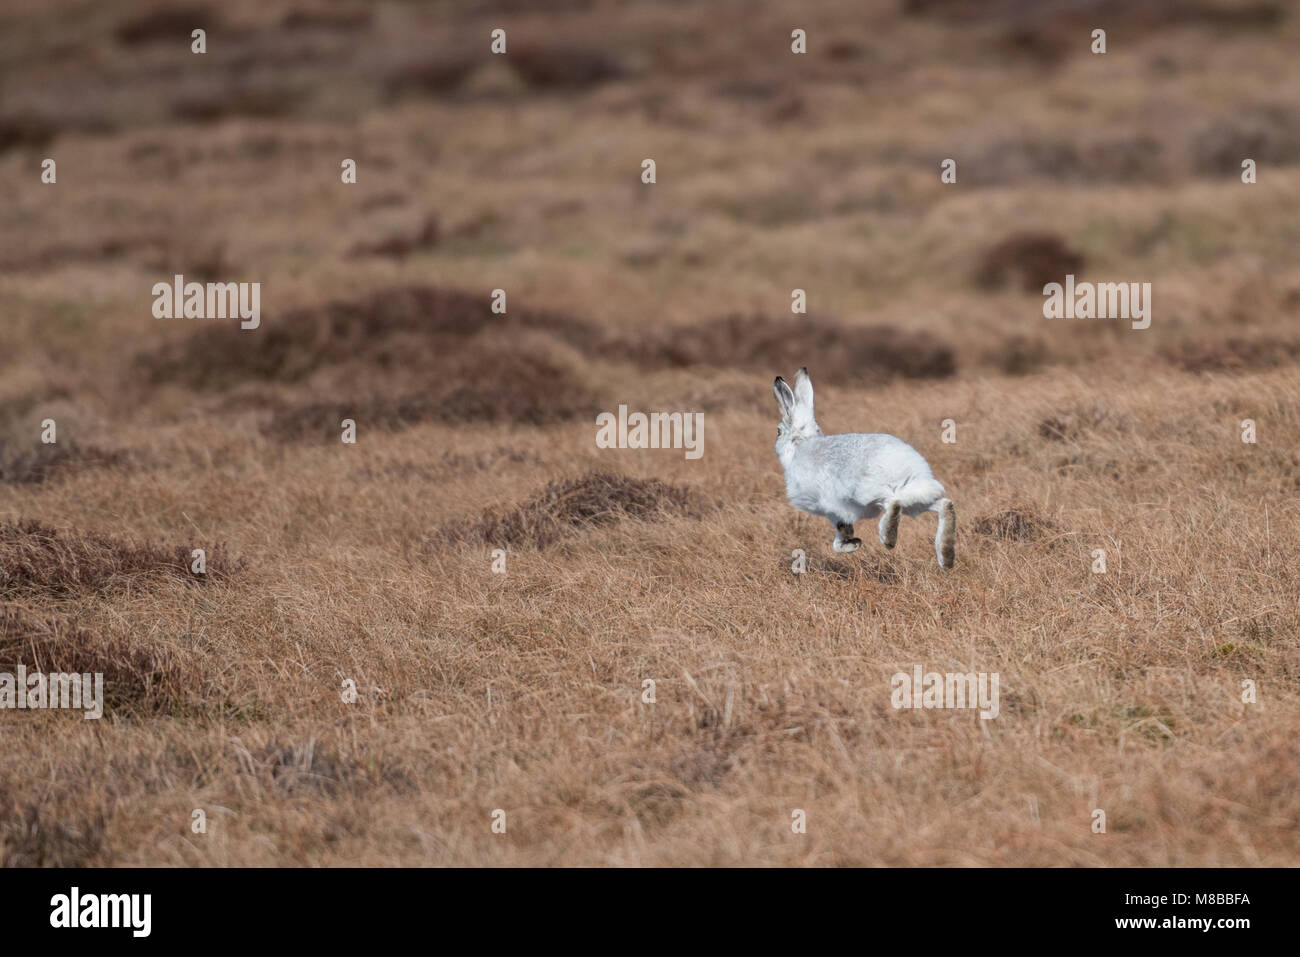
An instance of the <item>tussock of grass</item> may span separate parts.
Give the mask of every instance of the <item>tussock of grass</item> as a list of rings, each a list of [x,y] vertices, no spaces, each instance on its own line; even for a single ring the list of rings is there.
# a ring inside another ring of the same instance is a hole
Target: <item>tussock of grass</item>
[[[402,260],[416,252],[432,249],[438,245],[441,237],[441,229],[439,217],[435,214],[428,214],[417,229],[412,232],[394,234],[371,242],[362,242],[354,246],[349,255],[355,257],[379,256]]]
[[[595,46],[563,45],[545,45],[534,43],[522,45],[510,55],[509,65],[522,77],[529,87],[544,91],[563,91],[584,90],[623,76],[623,69],[607,50]]]
[[[1008,236],[990,248],[983,256],[976,275],[977,284],[987,289],[1001,288],[1014,278],[1017,286],[1027,292],[1041,293],[1043,286],[1051,282],[1064,283],[1067,274],[1077,274],[1085,264],[1083,256],[1069,247],[1063,238],[1055,234],[1042,232],[1023,232]]]
[[[81,868],[104,864],[106,848],[107,810],[101,809],[91,815],[78,818],[77,812],[39,801],[20,801],[0,791],[0,867],[28,868],[35,867]]]
[[[342,419],[352,418],[360,429],[395,432],[423,422],[463,423],[505,423],[538,427],[592,416],[607,404],[581,384],[570,369],[543,356],[509,347],[497,348],[476,344],[460,350],[452,359],[456,374],[431,377],[429,391],[392,396],[378,395],[342,401],[314,402],[277,408],[263,427],[264,434],[276,440],[339,440]]]
[[[824,316],[790,317],[731,315],[687,326],[652,329],[622,336],[608,337],[595,351],[602,356],[636,362],[644,368],[702,366],[778,371],[805,365],[814,357],[821,383],[878,383],[892,378],[941,379],[955,374],[957,366],[953,347],[932,333],[880,324],[857,326]]]
[[[33,615],[14,607],[0,607],[0,672],[14,674],[21,664],[28,672],[103,675],[104,714],[150,714],[177,713],[197,695],[200,686],[196,673],[167,647],[141,639],[102,634],[88,628],[84,630],[56,617]],[[84,720],[79,712],[73,713],[77,720]]]
[[[201,388],[220,389],[245,380],[296,381],[318,368],[376,355],[396,336],[412,337],[423,347],[410,353],[411,360],[424,360],[431,355],[462,346],[464,341],[486,329],[491,316],[487,298],[455,290],[411,286],[387,289],[361,300],[332,302],[316,308],[297,310],[281,317],[266,317],[256,336],[242,335],[238,329],[209,327],[139,355],[138,362],[153,382],[187,381]]]
[[[1166,360],[1189,372],[1199,373],[1212,372],[1228,372],[1274,368],[1294,365],[1300,358],[1300,340],[1269,336],[1251,338],[1235,336],[1230,337],[1190,339],[1175,346],[1165,348],[1161,353]]]
[[[351,33],[362,30],[370,26],[373,21],[373,10],[363,6],[348,7],[340,6],[337,7],[310,7],[290,9],[280,20],[281,29],[310,31],[315,30]]]
[[[389,99],[416,94],[445,96],[458,90],[478,65],[479,59],[465,51],[444,50],[403,59],[387,68],[381,82],[382,88]]]
[[[225,580],[242,570],[242,563],[229,556],[223,544],[205,547],[205,575],[191,573],[192,549],[205,546],[178,545],[171,548],[120,541],[110,537],[88,532],[63,532],[33,519],[0,524],[0,596],[9,597],[27,594],[62,597],[85,593],[101,593],[170,580],[201,584]]]
[[[170,105],[171,114],[178,120],[197,123],[214,123],[234,117],[277,118],[291,114],[304,95],[303,91],[287,84],[258,82],[245,84],[234,88],[221,88],[189,92],[174,98]]]
[[[1131,425],[1124,417],[1119,416],[1099,401],[1075,407],[1057,414],[1045,417],[1039,421],[1037,428],[1038,435],[1047,440],[1061,442],[1077,440],[1084,435],[1106,426],[1118,429],[1126,429]]]
[[[998,348],[986,352],[985,357],[986,361],[1008,375],[1025,375],[1037,371],[1051,360],[1050,347],[1038,336],[1015,335],[1006,338]]]
[[[971,529],[978,534],[1006,541],[1032,541],[1043,537],[1058,527],[1052,520],[1038,514],[1028,506],[1016,506],[995,514],[976,518],[970,525]]]
[[[93,445],[77,443],[69,440],[51,444],[37,443],[23,444],[0,440],[0,483],[19,484],[38,484],[89,470],[129,466],[133,461],[131,453],[121,450],[106,450]]]
[[[732,315],[687,326],[610,329],[561,311],[517,308],[504,317],[492,315],[484,298],[455,290],[400,286],[354,302],[337,302],[270,321],[256,336],[241,335],[239,329],[210,327],[137,356],[137,362],[151,383],[185,381],[201,388],[226,389],[248,381],[298,382],[319,370],[344,365],[369,369],[382,389],[392,390],[387,373],[398,369],[421,373],[430,384],[426,392],[362,395],[343,401],[280,404],[263,430],[268,436],[291,439],[337,436],[340,419],[350,417],[392,431],[421,422],[506,422],[536,426],[571,420],[617,404],[618,397],[605,398],[586,387],[582,375],[548,354],[572,349],[594,360],[634,363],[643,370],[692,367],[741,368],[769,374],[803,364],[817,355],[819,382],[881,385],[895,378],[943,379],[956,373],[955,349],[934,334],[878,324],[859,327],[825,317],[785,318]]]
[[[29,147],[38,148],[47,146],[60,131],[61,127],[50,117],[29,110],[18,112],[7,112],[0,115],[0,154],[12,149]]]
[[[158,7],[125,20],[116,28],[116,36],[119,42],[128,46],[169,42],[188,45],[192,29],[202,28],[211,32],[222,24],[212,9],[206,5]]]
[[[595,472],[573,479],[555,481],[547,485],[538,497],[520,506],[506,510],[489,510],[476,519],[450,524],[441,529],[435,541],[482,543],[492,547],[522,547],[543,548],[572,533],[625,520],[658,521],[670,516],[703,517],[713,504],[696,490],[656,480],[641,480],[613,473]]]

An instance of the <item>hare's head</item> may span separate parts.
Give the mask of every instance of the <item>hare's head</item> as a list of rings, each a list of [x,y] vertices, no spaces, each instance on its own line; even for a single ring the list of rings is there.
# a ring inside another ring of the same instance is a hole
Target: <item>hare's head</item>
[[[822,434],[814,418],[813,388],[805,366],[796,374],[793,388],[779,375],[774,382],[774,392],[782,413],[782,418],[778,426],[776,449],[778,455],[784,459],[788,453],[792,454],[795,445],[804,440]]]

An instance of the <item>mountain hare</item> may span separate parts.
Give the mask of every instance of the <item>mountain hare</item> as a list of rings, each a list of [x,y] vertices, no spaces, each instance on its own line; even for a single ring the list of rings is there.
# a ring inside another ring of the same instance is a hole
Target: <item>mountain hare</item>
[[[941,568],[952,568],[955,562],[955,509],[923,457],[904,441],[888,434],[854,434],[824,435],[814,419],[813,389],[806,368],[801,368],[795,377],[793,390],[779,375],[774,381],[774,391],[782,412],[775,449],[785,472],[788,501],[799,509],[828,518],[837,531],[832,545],[836,552],[852,552],[862,544],[860,539],[853,537],[853,522],[881,516],[878,528],[880,541],[889,549],[896,545],[900,513],[915,517],[928,510],[938,513],[938,530],[934,544]]]

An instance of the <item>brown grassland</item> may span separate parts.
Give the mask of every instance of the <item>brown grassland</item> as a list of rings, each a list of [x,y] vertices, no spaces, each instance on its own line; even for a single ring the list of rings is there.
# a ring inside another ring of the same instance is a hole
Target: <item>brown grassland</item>
[[[0,19],[0,666],[104,672],[107,704],[99,722],[65,712],[0,711],[0,863],[11,865],[1293,865],[1300,861],[1300,217],[1300,17],[1284,2],[742,2],[384,3],[240,0],[202,6],[8,0]],[[943,573],[933,558],[934,515],[905,520],[892,553],[863,525],[863,550],[835,555],[828,523],[790,508],[776,456],[772,377],[808,365],[825,431],[891,431],[924,453],[958,507],[957,568]],[[1043,318],[1039,285],[1072,270],[1083,280],[1152,282],[1153,324]],[[262,324],[153,318],[151,286],[174,275],[262,284]],[[913,667],[1000,674],[1001,715],[892,709],[889,676]],[[705,412],[704,454],[596,448],[594,415],[618,407]],[[489,54],[491,28],[507,28],[508,54]],[[1109,53],[1089,53],[1092,28],[1107,27]],[[793,288],[808,290],[809,316],[790,313]],[[192,27],[207,28],[207,54],[189,52]],[[187,555],[202,547],[209,574],[191,575]],[[793,28],[808,30],[808,54],[789,52]],[[943,158],[958,160],[958,184],[939,182]],[[1241,183],[1242,158],[1258,161],[1258,184]],[[507,315],[488,311],[496,287],[508,290]],[[344,157],[358,161],[357,184],[339,182]],[[44,157],[57,159],[57,184],[39,182]],[[492,573],[492,548],[508,548],[507,573]],[[657,160],[657,184],[640,183],[643,158]],[[57,421],[57,444],[39,442],[44,419]]]

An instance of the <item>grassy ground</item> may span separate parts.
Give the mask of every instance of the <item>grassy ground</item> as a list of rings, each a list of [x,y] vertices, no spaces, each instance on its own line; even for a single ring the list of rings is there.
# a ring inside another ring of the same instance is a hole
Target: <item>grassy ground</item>
[[[1042,3],[764,4],[571,3],[533,14],[510,5],[238,3],[157,18],[147,5],[19,1],[0,14],[0,71],[0,673],[24,666],[106,673],[105,717],[0,710],[0,863],[23,865],[704,865],[765,864],[1293,865],[1299,851],[1300,386],[1295,202],[1300,192],[1300,21],[1281,4]],[[770,380],[809,366],[824,430],[894,432],[925,454],[958,507],[957,569],[936,567],[933,515],[903,522],[898,549],[832,553],[830,527],[784,502]],[[1046,320],[1038,288],[1071,268],[1083,280],[1152,282],[1152,327],[1111,320]],[[262,324],[153,318],[151,286],[179,271],[189,279],[262,282]],[[1000,674],[1001,715],[892,709],[889,677],[914,667]],[[596,448],[596,413],[630,409],[704,412],[704,454]],[[189,53],[189,30],[207,25],[208,53]],[[492,28],[508,29],[507,56],[487,52]],[[792,289],[807,290],[809,316],[790,314]],[[1109,30],[1106,56],[1087,52],[1097,26]],[[808,30],[808,54],[788,52],[793,28]],[[1240,182],[1243,157],[1258,160],[1258,184]],[[57,159],[57,184],[40,183],[42,158]],[[958,184],[939,182],[945,157],[958,160]],[[494,288],[508,291],[506,316],[488,310]],[[358,161],[357,184],[339,182],[344,157]],[[339,441],[341,419],[356,419],[357,444]],[[42,420],[56,420],[58,443],[40,443]],[[640,183],[645,157],[656,159],[658,183]],[[201,546],[209,574],[185,570]]]

